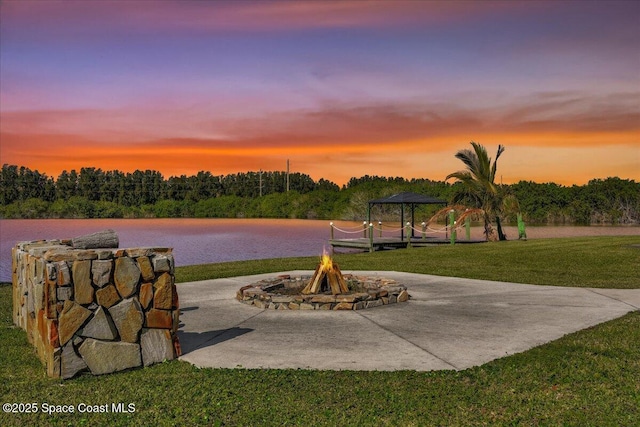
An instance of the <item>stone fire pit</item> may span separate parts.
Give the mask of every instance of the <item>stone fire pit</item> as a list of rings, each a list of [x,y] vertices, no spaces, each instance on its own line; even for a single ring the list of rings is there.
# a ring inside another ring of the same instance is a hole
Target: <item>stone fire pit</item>
[[[410,297],[405,286],[398,283],[394,280],[385,278],[344,274],[342,276],[348,287],[348,293],[333,294],[329,291],[313,294],[306,294],[302,293],[314,276],[297,276],[283,275],[253,283],[242,287],[237,292],[236,297],[240,302],[264,309],[287,310],[359,310],[391,304],[408,301]]]

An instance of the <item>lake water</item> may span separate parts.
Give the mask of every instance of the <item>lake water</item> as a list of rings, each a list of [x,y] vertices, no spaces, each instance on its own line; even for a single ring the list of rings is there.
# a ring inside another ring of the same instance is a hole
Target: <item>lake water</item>
[[[16,242],[45,239],[66,239],[106,229],[114,229],[118,234],[121,248],[154,246],[173,248],[177,266],[241,260],[320,255],[330,236],[329,220],[255,219],[52,219],[48,220],[0,220],[0,281],[11,281],[11,249]],[[582,227],[564,226],[560,227],[547,226],[543,227],[527,227],[528,238],[604,235],[640,235],[640,227],[610,227],[600,226]],[[351,231],[358,223],[336,222],[337,226]],[[508,237],[513,238],[517,236],[517,228],[505,227]],[[482,227],[473,227],[472,237],[482,237]],[[335,238],[360,237],[361,234],[342,235],[336,232]],[[458,236],[465,238],[463,232]]]

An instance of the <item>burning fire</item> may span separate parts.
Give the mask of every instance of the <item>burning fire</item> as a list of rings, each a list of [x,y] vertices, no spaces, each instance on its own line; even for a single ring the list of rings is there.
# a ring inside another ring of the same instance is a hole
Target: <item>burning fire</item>
[[[348,293],[348,287],[336,262],[334,263],[329,253],[327,253],[326,249],[323,249],[323,254],[314,274],[307,285],[301,292],[306,295],[321,293],[325,291],[335,295],[344,293]]]
[[[321,264],[321,270],[324,272],[329,272],[333,270],[333,262],[331,256],[327,253],[326,249],[323,249],[323,253],[321,257],[320,266]]]

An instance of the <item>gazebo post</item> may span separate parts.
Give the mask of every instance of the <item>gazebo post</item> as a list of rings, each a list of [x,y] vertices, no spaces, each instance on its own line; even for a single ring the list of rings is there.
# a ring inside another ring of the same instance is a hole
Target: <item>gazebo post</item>
[[[401,241],[404,241],[404,203],[401,203],[401,224]]]
[[[415,215],[415,205],[413,202],[411,205],[411,238],[415,237],[414,236]]]

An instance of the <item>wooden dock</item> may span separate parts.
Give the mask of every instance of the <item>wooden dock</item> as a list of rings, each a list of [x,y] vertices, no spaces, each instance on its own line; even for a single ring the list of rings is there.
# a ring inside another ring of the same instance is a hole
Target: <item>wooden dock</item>
[[[416,237],[409,239],[405,238],[401,239],[397,237],[376,237],[372,239],[363,237],[361,238],[339,239],[330,239],[329,243],[332,247],[362,249],[370,252],[387,249],[394,249],[412,247],[420,247],[447,244],[451,244],[450,239],[429,237],[426,238]],[[454,244],[482,243],[486,240],[465,240],[456,240]]]

